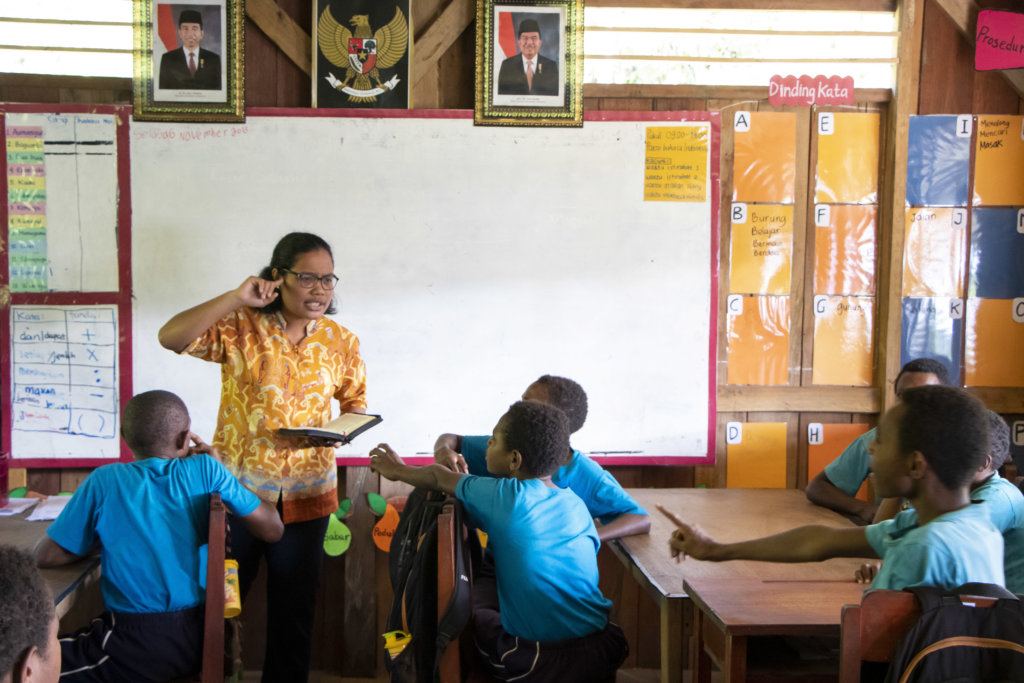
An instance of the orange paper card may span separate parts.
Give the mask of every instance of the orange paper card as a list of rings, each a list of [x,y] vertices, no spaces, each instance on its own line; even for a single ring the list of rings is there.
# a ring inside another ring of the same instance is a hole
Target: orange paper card
[[[868,424],[852,423],[813,423],[808,426],[808,462],[807,481],[809,482],[821,472],[825,467],[842,453],[852,441],[870,429]],[[856,497],[867,502],[867,482],[865,481]]]
[[[748,294],[788,294],[790,290],[791,272],[793,207],[782,205],[762,205],[732,204],[731,214],[730,292]]]
[[[969,299],[967,307],[967,323],[965,331],[965,384],[969,386],[1024,387],[1024,304],[1024,299]]]
[[[819,112],[817,119],[817,153],[815,203],[851,203],[868,204],[877,202],[879,133],[879,115],[875,113],[853,113]]]
[[[790,316],[790,298],[786,296],[752,296],[730,295],[727,300],[727,367],[729,384],[779,385],[788,383],[788,372]]]
[[[727,488],[786,488],[786,423],[728,423],[726,428],[727,452]]]
[[[784,204],[793,203],[795,194],[796,120],[795,114],[783,112],[761,112],[741,111],[734,114],[734,146],[733,201]]]
[[[964,266],[967,232],[967,211],[961,208],[913,208],[906,211],[905,232],[903,297],[963,297]]]
[[[814,336],[812,384],[821,385],[870,386],[872,365],[873,297],[847,297],[815,296],[813,301],[814,311]]]
[[[873,205],[820,205],[815,208],[815,294],[844,295],[873,295],[875,291],[875,256],[877,207]]]
[[[987,206],[1024,205],[1024,116],[1001,116],[987,115],[978,117],[976,148],[973,204]]]

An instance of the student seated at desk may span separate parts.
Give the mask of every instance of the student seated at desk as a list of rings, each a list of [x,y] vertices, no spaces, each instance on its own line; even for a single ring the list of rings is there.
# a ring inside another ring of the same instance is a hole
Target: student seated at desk
[[[651,527],[648,514],[621,486],[612,475],[590,458],[570,445],[566,459],[550,478],[557,487],[570,489],[582,499],[592,517],[598,520],[598,537],[603,541],[624,536],[648,533]],[[568,378],[549,375],[543,375],[529,386],[521,397],[525,401],[536,401],[560,408],[568,417],[570,433],[575,433],[584,425],[588,409],[586,393],[578,383]],[[481,476],[489,476],[485,459],[489,436],[464,436],[447,433],[442,435],[435,441],[435,462],[455,471]]]
[[[1004,585],[1002,536],[992,524],[984,507],[970,503],[969,490],[974,475],[984,464],[988,455],[987,411],[981,401],[954,387],[924,386],[904,391],[901,403],[886,412],[878,426],[876,440],[869,445],[876,489],[883,497],[904,497],[915,507],[891,519],[863,528],[800,527],[774,536],[736,543],[716,543],[701,532],[681,522],[669,541],[672,556],[717,561],[739,559],[784,562],[814,562],[836,557],[881,557],[884,561],[870,588],[896,590],[921,585],[952,589],[970,581]]]
[[[867,446],[875,439],[876,428],[872,428],[856,439],[834,460],[830,463],[807,484],[805,491],[807,498],[812,502],[840,513],[859,524],[865,525],[881,519],[875,518],[879,503],[863,501],[856,498],[857,493],[868,477],[870,457]],[[949,383],[946,367],[938,361],[928,358],[921,358],[910,361],[902,367],[894,383],[894,390],[898,401],[904,391],[913,387]]]
[[[204,592],[199,582],[206,569],[200,565],[199,550],[208,532],[209,493],[219,492],[226,506],[256,535],[272,543],[281,537],[284,527],[275,509],[239,484],[236,478],[218,461],[216,452],[191,432],[188,411],[179,397],[167,391],[149,391],[133,397],[123,408],[121,434],[136,459],[133,463],[115,463],[98,468],[84,480],[36,548],[37,564],[46,568],[72,562],[101,545],[101,586],[106,612],[72,637],[61,639],[61,683],[84,681],[166,681],[194,674],[201,668]]]
[[[488,550],[494,561],[493,574],[486,565],[474,579],[473,599],[474,635],[477,648],[490,672],[504,680],[597,682],[612,676],[629,651],[622,630],[607,619],[611,604],[599,591],[596,551],[599,543],[593,521],[581,500],[570,491],[555,486],[550,479],[568,448],[568,422],[561,410],[537,401],[519,401],[499,420],[487,445],[486,466],[495,478],[459,473],[437,464],[421,467],[406,466],[386,443],[371,450],[371,469],[389,479],[453,494],[464,504],[468,519],[488,534]]]
[[[11,546],[0,545],[0,683],[57,683],[60,673],[60,647],[57,641],[58,621],[55,610],[53,597],[30,554]]]

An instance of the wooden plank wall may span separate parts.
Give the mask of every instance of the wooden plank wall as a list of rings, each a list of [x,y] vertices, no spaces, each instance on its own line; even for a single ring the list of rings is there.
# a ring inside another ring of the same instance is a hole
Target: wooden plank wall
[[[327,559],[317,622],[313,668],[351,677],[373,677],[384,668],[379,636],[390,599],[386,557],[367,540],[376,519],[364,501],[367,491],[376,491],[387,497],[404,495],[407,488],[380,480],[363,468],[345,468],[340,473],[341,488],[353,499],[355,512],[347,522],[356,541],[345,556]],[[612,472],[627,487],[724,486],[724,422],[731,420],[783,421],[789,426],[787,486],[802,487],[806,482],[807,440],[797,438],[810,422],[873,422],[886,390],[886,377],[880,374],[873,389],[818,389],[802,386],[798,368],[806,367],[808,320],[803,318],[802,291],[794,291],[794,336],[791,386],[779,388],[731,387],[719,384],[719,465],[695,467],[613,467]],[[1024,112],[1021,99],[998,73],[974,73],[972,47],[939,4],[940,0],[905,0],[923,12],[920,82],[916,111],[923,114],[1015,114]],[[472,108],[475,29],[466,22],[465,0],[424,0],[413,4],[413,28],[417,43],[429,57],[429,67],[418,71],[412,86],[416,108]],[[584,107],[593,110],[697,110],[768,109],[766,88],[706,88],[690,86],[590,85],[584,88]],[[251,19],[246,20],[246,102],[248,106],[309,107],[310,77]],[[653,602],[623,570],[606,548],[599,555],[603,590],[617,604],[613,617],[625,630],[632,649],[626,667],[658,668],[658,612]],[[11,102],[131,104],[130,79],[27,76],[0,74],[0,100]],[[13,473],[43,494],[74,490],[89,471],[80,469],[38,469]],[[255,602],[246,609],[247,668],[258,668],[263,639],[261,609]],[[308,0],[276,0],[279,22],[292,22],[308,34],[312,23]],[[808,180],[814,153],[809,147],[811,111],[798,109],[798,129],[805,132],[798,177]],[[1008,412],[1024,412],[1024,392],[1003,390],[983,396]],[[858,108],[883,112],[883,123],[891,106],[888,91],[859,92]],[[794,252],[794,268],[799,279],[809,278],[812,251],[801,236]],[[722,195],[728,198],[731,171],[730,130],[723,130]],[[796,235],[807,216],[807,182],[795,208]],[[723,273],[727,267],[728,213],[723,200]],[[899,288],[880,288],[879,295],[898,307]],[[892,182],[893,172],[883,160],[882,175]],[[882,220],[882,243],[886,245],[889,222]],[[997,0],[986,0],[980,7],[997,7]],[[267,9],[266,1],[253,1]],[[440,55],[438,45],[448,45]],[[880,263],[887,255],[880,249]]]

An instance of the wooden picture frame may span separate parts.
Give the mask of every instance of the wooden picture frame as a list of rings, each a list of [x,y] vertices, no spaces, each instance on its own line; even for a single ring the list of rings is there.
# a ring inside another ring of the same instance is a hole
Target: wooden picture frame
[[[133,120],[173,121],[244,122],[244,0],[136,0],[134,7],[134,97]]]
[[[495,0],[477,0],[476,83],[474,121],[476,125],[546,126],[583,126],[582,88],[582,37],[583,0],[530,0],[514,2]]]

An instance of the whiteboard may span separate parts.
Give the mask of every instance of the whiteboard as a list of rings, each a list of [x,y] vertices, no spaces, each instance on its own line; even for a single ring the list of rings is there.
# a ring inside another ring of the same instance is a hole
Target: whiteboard
[[[161,349],[156,332],[173,314],[234,288],[268,263],[274,243],[289,230],[312,231],[332,244],[339,281],[334,319],[358,335],[367,369],[369,411],[384,415],[383,423],[338,452],[341,463],[359,463],[378,441],[388,441],[401,455],[427,454],[439,433],[488,434],[499,417],[535,378],[546,373],[572,377],[588,391],[590,414],[572,444],[608,463],[706,462],[713,451],[713,372],[717,177],[710,178],[704,202],[644,202],[645,132],[649,125],[702,125],[717,144],[717,114],[658,111],[659,120],[588,120],[582,129],[474,127],[466,112],[403,112],[401,116],[249,116],[244,125],[133,123],[131,133],[133,308],[133,390],[168,389],[184,397],[199,435],[212,437],[220,394],[220,367]],[[712,144],[704,168],[717,168],[717,145]]]

